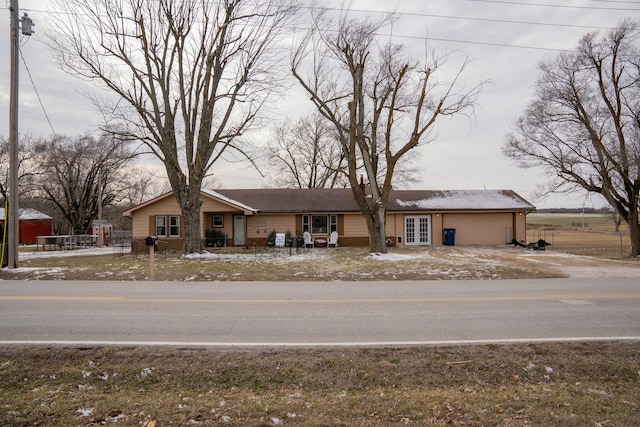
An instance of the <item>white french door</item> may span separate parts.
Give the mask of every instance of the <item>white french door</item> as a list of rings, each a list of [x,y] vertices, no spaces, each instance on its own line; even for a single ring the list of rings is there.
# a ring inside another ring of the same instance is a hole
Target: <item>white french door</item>
[[[405,223],[404,230],[405,245],[431,245],[431,215],[413,215],[409,216],[405,216],[404,223]]]

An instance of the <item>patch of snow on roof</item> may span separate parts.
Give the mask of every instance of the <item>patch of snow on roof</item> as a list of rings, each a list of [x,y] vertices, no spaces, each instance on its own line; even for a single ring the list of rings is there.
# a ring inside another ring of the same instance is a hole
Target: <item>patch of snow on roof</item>
[[[211,196],[227,202],[234,205],[253,212],[258,212],[258,209],[253,208],[246,205],[235,200],[229,198],[213,190],[203,189],[201,191]]]
[[[18,215],[20,220],[25,220],[46,219],[52,219],[52,217],[41,212],[37,210],[29,208],[19,209]],[[0,219],[5,219],[5,209],[0,207]]]
[[[409,207],[414,206],[421,209],[527,209],[533,207],[529,204],[521,199],[499,190],[462,190],[458,191],[444,191],[440,192],[435,196],[427,199],[406,201],[401,200],[397,200],[398,204],[403,207]]]

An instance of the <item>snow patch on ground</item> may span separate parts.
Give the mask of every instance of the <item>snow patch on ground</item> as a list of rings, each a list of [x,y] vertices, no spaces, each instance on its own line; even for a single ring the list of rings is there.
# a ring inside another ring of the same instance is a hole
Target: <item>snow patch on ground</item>
[[[368,255],[368,259],[379,261],[405,261],[417,258],[412,255],[387,253],[385,254],[377,253],[373,253]]]
[[[220,252],[210,252],[206,251],[199,253],[186,254],[181,258],[192,260],[217,260],[262,262],[277,263],[288,263],[297,261],[320,260],[329,258],[330,253],[326,250],[297,250],[293,249],[289,251],[288,247],[265,252],[254,252],[250,249],[237,252],[238,253]]]
[[[22,260],[42,258],[56,258],[82,256],[111,255],[115,253],[130,253],[131,251],[130,247],[120,248],[114,248],[110,246],[82,248],[66,250],[58,250],[54,251],[48,250],[39,250],[34,246],[23,246],[19,252],[18,256],[18,260]]]

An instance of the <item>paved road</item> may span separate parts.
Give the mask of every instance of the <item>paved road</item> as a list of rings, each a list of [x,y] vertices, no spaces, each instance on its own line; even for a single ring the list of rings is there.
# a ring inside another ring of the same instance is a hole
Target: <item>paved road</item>
[[[226,346],[293,345],[339,345],[412,344],[463,341],[557,340],[626,338],[640,340],[640,280],[628,278],[470,281],[373,282],[290,282],[286,283],[240,282],[209,283],[147,282],[0,281],[0,343],[19,342],[53,342],[69,344],[113,343],[118,344],[152,343],[157,344]]]

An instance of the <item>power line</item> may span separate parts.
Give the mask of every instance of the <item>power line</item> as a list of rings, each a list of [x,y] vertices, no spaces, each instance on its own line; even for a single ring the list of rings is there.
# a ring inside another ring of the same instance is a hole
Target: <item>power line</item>
[[[587,0],[590,1],[595,2],[610,3],[614,3],[633,4],[640,4],[640,1],[627,1],[609,0]]]
[[[453,15],[443,15],[422,13],[406,12],[392,12],[395,14],[401,16],[428,17],[434,18],[449,19],[468,20],[486,22],[511,23],[516,24],[532,25],[549,26],[570,28],[593,29],[599,29],[610,30],[614,28],[610,27],[567,24],[550,23],[529,21],[512,20],[491,18],[469,17]],[[363,9],[349,9],[349,11],[364,13],[390,13],[387,12]],[[327,10],[341,10],[338,8],[327,8]]]
[[[590,30],[610,30],[614,27],[594,26],[567,24],[560,24],[525,21],[506,20],[487,18],[480,18],[442,15],[411,13],[399,12],[398,15],[432,17],[446,19],[453,19],[468,20],[486,22],[511,23],[521,25],[537,25],[568,28],[576,28]],[[448,42],[478,45],[505,47],[520,49],[524,49],[550,51],[567,51],[564,49],[550,48],[539,46],[516,45],[507,43],[489,42],[485,42],[474,40],[468,40],[428,37],[429,40]],[[389,36],[407,39],[417,39],[424,40],[426,37],[419,36],[403,35],[396,33],[392,34],[381,34],[379,35]],[[360,9],[350,9],[354,12],[377,13],[386,13],[388,12]],[[339,10],[333,9],[329,8],[329,10]]]
[[[520,2],[501,0],[466,0],[466,1],[487,3],[508,4],[513,5],[542,7],[559,8],[577,9],[598,10],[626,11],[640,11],[640,9],[636,8],[599,7],[589,6],[582,6],[562,5],[548,4],[530,3]]]
[[[601,29],[610,30],[612,27],[582,25],[542,22],[518,20],[474,17],[472,16],[444,15],[414,12],[408,12],[396,11],[390,12],[381,10],[367,9],[355,9],[351,8],[347,11],[362,13],[374,13],[383,14],[392,13],[399,16],[428,17],[446,19],[473,20],[471,21],[492,22],[547,26],[573,28],[596,29]],[[629,11],[640,11],[640,9],[616,8],[605,8],[589,6],[576,6],[545,4],[524,3],[502,0],[464,0],[466,1],[510,4],[514,5],[535,6],[541,6],[555,8],[572,8],[598,10]],[[56,11],[49,11],[38,9],[23,9],[32,12],[63,14],[62,12]],[[337,11],[345,9],[335,7],[322,7],[326,10]],[[640,1],[616,1],[616,3],[625,3],[640,4]],[[601,1],[609,4],[609,1],[603,0],[588,0],[591,1]],[[303,6],[304,9],[311,9],[313,6]]]
[[[592,30],[596,29],[611,30],[612,27],[540,22],[521,20],[514,20],[451,15],[445,15],[411,12],[394,12],[395,15],[402,16],[419,17],[445,19],[477,21],[482,22],[491,22],[522,25],[533,25],[568,28],[574,28]],[[465,1],[506,4],[518,6],[534,6],[556,8],[625,11],[640,11],[640,9],[616,8],[608,8],[588,6],[575,6],[521,2],[504,0],[463,0]],[[547,48],[538,46],[515,45],[507,43],[487,42],[472,40],[458,40],[454,39],[429,37],[430,40],[449,42],[491,46],[508,47],[520,49],[527,49],[551,51],[566,51],[562,49]],[[352,12],[363,13],[390,13],[385,11],[369,9],[348,9]],[[640,4],[640,1],[624,1],[588,0],[589,1],[607,3],[619,3]],[[396,33],[391,36],[409,39],[424,39],[425,37],[402,35]],[[33,12],[39,12],[46,13],[43,10],[35,9],[29,9]],[[339,8],[327,7],[326,10],[344,10]],[[48,13],[58,14],[61,12],[53,11],[54,12],[46,11]],[[310,8],[307,5],[303,8]]]
[[[45,117],[55,137],[56,132],[52,124],[41,98],[34,81],[31,73],[25,59],[21,49],[19,49],[20,56],[24,65],[30,80],[35,93]]]
[[[431,37],[414,36],[395,34],[383,34],[377,33],[377,35],[388,37],[389,36],[403,38],[425,40],[429,41],[430,40],[455,43],[473,44],[489,46],[504,47],[523,49],[538,50],[556,52],[571,52],[571,49],[566,49],[550,48],[534,46],[516,45],[503,43],[491,42],[486,42],[466,40],[454,39]]]

